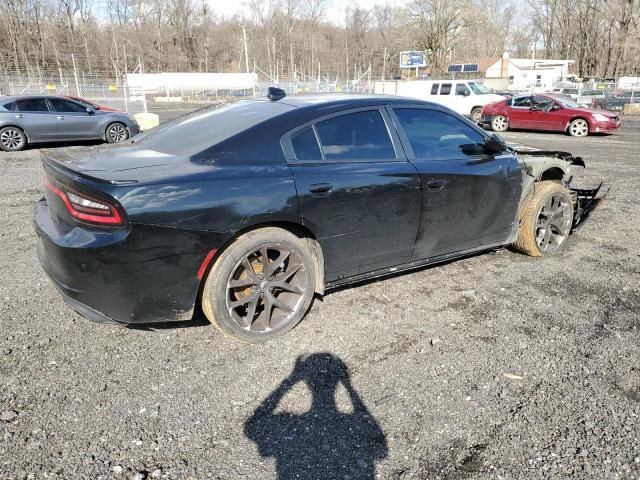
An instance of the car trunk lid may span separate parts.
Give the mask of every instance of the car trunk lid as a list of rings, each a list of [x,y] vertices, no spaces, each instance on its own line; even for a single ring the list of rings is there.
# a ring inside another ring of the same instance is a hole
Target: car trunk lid
[[[41,152],[42,161],[45,166],[50,165],[72,176],[77,176],[99,182],[112,184],[116,185],[158,181],[171,177],[177,177],[211,169],[211,165],[197,164],[182,156],[163,153],[143,148],[130,144],[114,146],[87,147],[60,149],[48,149]]]

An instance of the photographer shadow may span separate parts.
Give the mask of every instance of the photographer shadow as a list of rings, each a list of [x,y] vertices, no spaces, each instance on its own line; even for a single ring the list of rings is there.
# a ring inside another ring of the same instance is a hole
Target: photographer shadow
[[[245,423],[245,435],[256,443],[261,457],[275,457],[278,480],[301,479],[375,479],[375,462],[388,456],[386,436],[366,407],[351,383],[347,366],[340,358],[328,353],[320,353],[298,358],[293,371],[262,403]],[[282,398],[299,382],[305,382],[312,394],[312,406],[306,413],[298,414],[285,412],[275,413]],[[336,400],[336,394],[340,383],[345,387],[352,409],[349,413],[339,412]]]

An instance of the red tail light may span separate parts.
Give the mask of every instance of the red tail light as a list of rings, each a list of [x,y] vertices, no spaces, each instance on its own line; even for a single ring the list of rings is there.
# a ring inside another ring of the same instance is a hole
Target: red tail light
[[[99,225],[105,225],[114,226],[123,225],[123,220],[121,214],[115,206],[105,200],[97,199],[80,192],[74,191],[63,186],[58,187],[48,180],[46,180],[45,185],[51,192],[61,199],[70,215],[76,219],[84,222]]]

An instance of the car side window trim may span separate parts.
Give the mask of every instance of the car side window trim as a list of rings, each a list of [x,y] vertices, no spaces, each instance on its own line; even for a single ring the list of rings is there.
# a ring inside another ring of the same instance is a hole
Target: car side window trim
[[[403,161],[407,161],[403,146],[393,122],[386,108],[383,104],[382,106],[368,106],[343,110],[322,116],[306,122],[288,131],[281,136],[280,143],[287,163],[293,165],[311,165],[324,164],[357,163],[385,163]],[[351,159],[347,160],[333,159],[326,159],[322,148],[322,144],[315,125],[323,121],[340,116],[361,112],[365,111],[377,111],[382,117],[388,135],[395,153],[395,158],[377,159]],[[297,160],[291,140],[294,135],[304,130],[311,126],[323,158],[318,160]]]
[[[448,115],[464,123],[470,127],[483,137],[486,142],[490,137],[485,131],[465,117],[459,117],[452,115],[444,109],[439,108],[436,106],[426,106],[423,104],[402,104],[404,105],[390,106],[387,107],[390,116],[394,124],[402,143],[404,150],[409,161],[418,160],[421,158],[416,156],[406,132],[405,132],[399,119],[395,114],[394,109],[417,109],[434,111]],[[431,160],[440,162],[451,161],[451,159],[433,159]]]

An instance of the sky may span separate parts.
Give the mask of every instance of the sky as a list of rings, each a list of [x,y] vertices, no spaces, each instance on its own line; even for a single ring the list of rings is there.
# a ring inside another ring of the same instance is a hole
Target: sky
[[[347,7],[352,7],[359,6],[363,8],[370,8],[376,5],[402,6],[407,4],[410,0],[357,0],[353,1],[345,0],[328,0],[325,15],[326,19],[331,22],[340,25],[344,25],[345,13]],[[249,13],[244,0],[207,0],[212,7],[215,14],[223,17],[228,18],[237,13],[244,15]]]

